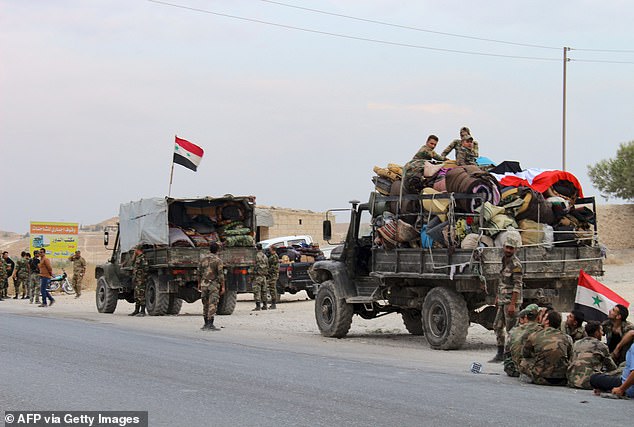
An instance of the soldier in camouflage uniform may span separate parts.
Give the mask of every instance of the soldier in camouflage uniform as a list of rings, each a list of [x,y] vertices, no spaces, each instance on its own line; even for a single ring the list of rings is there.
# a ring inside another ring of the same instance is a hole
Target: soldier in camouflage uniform
[[[135,255],[133,261],[133,265],[132,280],[135,286],[134,290],[135,306],[135,310],[128,315],[133,316],[145,316],[145,295],[147,279],[149,269],[149,265],[144,255],[142,245],[138,245],[135,250]]]
[[[504,370],[508,376],[515,377],[519,377],[520,374],[518,368],[522,358],[522,354],[523,346],[528,335],[540,329],[541,325],[536,320],[540,308],[535,304],[530,304],[519,313],[519,324],[510,330],[508,339],[506,345],[504,356]]]
[[[278,298],[277,287],[277,283],[279,276],[279,257],[275,249],[271,245],[269,248],[268,264],[269,266],[269,272],[267,277],[268,289],[271,296],[271,309],[276,309],[276,303]]]
[[[574,342],[586,337],[586,332],[583,323],[585,319],[585,316],[583,312],[578,310],[574,310],[568,314],[564,327],[564,332],[570,336]]]
[[[523,282],[522,267],[519,259],[515,254],[517,249],[520,245],[512,235],[505,240],[504,255],[502,259],[502,266],[496,299],[497,311],[494,323],[494,330],[496,335],[497,345],[497,353],[490,362],[499,362],[504,360],[505,334],[516,324],[518,312],[523,300]]]
[[[40,293],[38,292],[40,285],[39,267],[38,267],[40,260],[39,256],[39,252],[40,251],[36,250],[33,252],[33,256],[30,262],[29,295],[30,304],[34,303],[34,298],[36,304],[40,304]]]
[[[431,160],[444,161],[446,158],[443,156],[437,154],[434,150],[439,140],[436,135],[430,135],[427,140],[425,145],[421,147],[415,155],[414,154],[413,160]]]
[[[220,296],[224,294],[225,290],[224,268],[222,260],[216,255],[220,246],[215,242],[211,242],[209,247],[210,253],[201,259],[198,271],[199,273],[199,290],[201,293],[201,299],[203,307],[204,326],[200,329],[216,331],[220,329],[214,325],[214,317],[216,313]]]
[[[629,310],[624,305],[618,304],[608,312],[608,319],[601,324],[606,338],[606,342],[611,352],[614,352],[621,341],[629,331],[634,330],[634,324],[628,321]],[[616,363],[620,364],[625,361],[625,355],[628,351],[632,343],[628,344],[620,347],[620,351],[618,353],[613,353],[613,358]]]
[[[20,292],[20,287],[22,284],[22,299],[25,299],[27,293],[29,273],[29,268],[28,261],[26,257],[27,253],[23,251],[19,260],[17,261],[15,270],[13,276],[15,291],[15,295],[14,299],[18,299]]]
[[[4,293],[4,284],[7,278],[7,266],[5,262],[3,257],[0,257],[0,301],[4,300],[3,299]]]
[[[616,365],[610,356],[607,345],[601,341],[602,335],[602,328],[599,322],[588,322],[585,326],[584,331],[588,336],[575,342],[573,346],[573,354],[567,372],[568,386],[573,388],[592,389],[590,382],[590,377],[594,374],[608,372],[617,369]]]
[[[2,298],[9,298],[8,295],[9,278],[13,275],[15,264],[9,256],[7,251],[2,252],[2,256],[4,263],[4,279],[2,282]]]
[[[256,264],[255,264],[253,284],[253,293],[256,306],[252,311],[267,310],[267,277],[269,270],[268,260],[265,254],[263,253],[261,244],[257,244]]]
[[[82,281],[86,270],[86,263],[85,259],[81,255],[81,251],[77,250],[74,255],[69,258],[73,265],[73,275],[71,283],[76,293],[75,299],[81,296],[82,285]]]
[[[522,352],[523,358],[520,363],[519,370],[525,377],[524,381],[542,385],[567,385],[567,370],[572,354],[572,339],[560,330],[561,324],[561,314],[555,311],[550,311],[546,316],[542,324],[543,328],[527,336]],[[519,380],[523,380],[522,375]]]
[[[454,139],[450,144],[440,155],[446,157],[450,152],[458,147],[461,147],[464,140],[471,137],[471,133],[469,127],[462,127],[459,132],[460,136],[460,139]],[[479,156],[479,146],[478,142],[474,140],[473,145],[472,151],[476,158]]]

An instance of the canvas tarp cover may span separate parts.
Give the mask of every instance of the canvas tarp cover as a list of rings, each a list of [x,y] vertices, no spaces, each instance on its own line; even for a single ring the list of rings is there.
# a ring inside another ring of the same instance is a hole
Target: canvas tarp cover
[[[256,226],[271,227],[275,226],[273,216],[268,210],[257,208],[255,208],[256,222]]]
[[[138,244],[161,245],[169,245],[168,214],[168,206],[165,198],[151,198],[123,204],[120,207],[119,219],[120,225],[120,237],[121,251],[126,252],[132,249]]]

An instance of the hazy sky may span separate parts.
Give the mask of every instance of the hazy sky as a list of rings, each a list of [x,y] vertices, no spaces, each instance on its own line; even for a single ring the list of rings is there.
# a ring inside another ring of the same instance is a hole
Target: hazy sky
[[[634,1],[517,1],[280,0],[287,4],[426,30],[518,43],[503,44],[353,20],[256,0],[171,0],[173,4],[305,29],[416,46],[376,43],[284,28],[139,0],[0,0],[0,176],[3,192],[0,214],[0,229],[25,233],[31,220],[95,223],[118,214],[118,203],[167,194],[175,134],[203,147],[206,153],[196,174],[176,164],[172,196],[256,195],[258,204],[317,210],[346,206],[349,199],[368,199],[373,166],[407,162],[431,132],[440,136],[440,150],[458,135],[459,126],[468,125],[480,145],[480,153],[496,161],[519,160],[524,167],[561,168],[562,47],[572,46],[568,68],[568,170],[578,176],[587,194],[594,193],[586,174],[588,164],[614,156],[619,144],[634,139]],[[420,46],[449,50],[552,59],[516,59],[424,49]],[[630,64],[583,62],[579,60],[622,61]],[[597,52],[579,49],[626,50],[630,52]]]

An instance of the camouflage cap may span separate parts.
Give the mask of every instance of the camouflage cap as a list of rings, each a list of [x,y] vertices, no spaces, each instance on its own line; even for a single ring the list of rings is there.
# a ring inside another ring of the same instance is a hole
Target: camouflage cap
[[[511,234],[509,234],[506,238],[504,242],[504,246],[507,246],[515,248],[519,248],[521,245],[521,241],[517,241],[520,239],[517,239],[515,235]]]
[[[143,244],[139,244],[135,246],[135,249],[138,250],[143,250]]]
[[[540,309],[538,305],[533,303],[534,304],[530,304],[518,313],[520,317],[531,315],[536,317],[538,313]]]

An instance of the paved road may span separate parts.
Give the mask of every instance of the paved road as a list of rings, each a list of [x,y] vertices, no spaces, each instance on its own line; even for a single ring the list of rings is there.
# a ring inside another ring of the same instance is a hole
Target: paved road
[[[148,410],[151,426],[221,426],[274,426],[477,425],[595,425],[606,421],[629,426],[634,402],[595,398],[588,392],[520,384],[506,377],[465,373],[463,367],[457,372],[441,373],[399,362],[398,354],[381,360],[363,354],[339,356],[313,352],[303,346],[295,351],[289,343],[271,343],[262,333],[262,339],[243,344],[231,340],[225,331],[182,337],[167,332],[139,330],[83,320],[0,313],[0,355],[3,365],[0,375],[0,405],[3,410]]]

